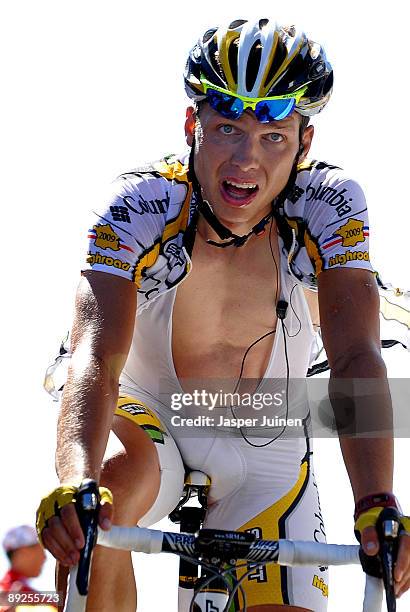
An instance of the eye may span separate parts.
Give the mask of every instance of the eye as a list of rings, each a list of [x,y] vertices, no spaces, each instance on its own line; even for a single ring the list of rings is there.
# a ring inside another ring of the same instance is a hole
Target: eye
[[[232,125],[228,124],[224,124],[218,129],[224,134],[231,134],[234,132],[234,128]]]
[[[269,133],[268,135],[268,139],[273,142],[282,142],[284,139],[283,135],[282,135],[278,133]]]

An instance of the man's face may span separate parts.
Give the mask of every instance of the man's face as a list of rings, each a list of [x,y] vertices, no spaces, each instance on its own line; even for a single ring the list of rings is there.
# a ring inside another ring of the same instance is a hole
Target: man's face
[[[15,551],[14,551],[12,559],[12,566],[23,574],[28,577],[36,577],[40,574],[46,558],[45,552],[40,544],[33,544],[35,545],[21,547]]]
[[[300,116],[295,112],[285,119],[268,123],[260,123],[251,111],[247,111],[237,120],[226,119],[211,108],[208,103],[201,108],[196,126],[195,137],[196,141],[195,164],[196,175],[203,190],[203,197],[209,201],[220,221],[230,227],[238,227],[242,224],[250,227],[266,214],[270,212],[272,199],[279,194],[286,185],[299,147],[299,136]],[[187,142],[191,145],[195,119],[194,109],[188,109],[186,127]],[[307,154],[313,135],[313,128],[308,127],[303,136],[304,152],[301,159]]]

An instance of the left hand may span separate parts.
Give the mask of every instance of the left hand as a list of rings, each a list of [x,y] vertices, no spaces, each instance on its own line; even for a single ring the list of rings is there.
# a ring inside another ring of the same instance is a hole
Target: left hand
[[[410,588],[410,517],[405,516],[401,516],[401,524],[403,528],[399,536],[399,546],[398,555],[394,571],[396,597],[400,597],[404,593]],[[355,531],[359,533],[361,545],[366,555],[371,556],[377,555],[380,547],[377,532],[375,526],[379,515],[383,508],[377,507],[368,510],[362,513],[357,520],[355,524]]]

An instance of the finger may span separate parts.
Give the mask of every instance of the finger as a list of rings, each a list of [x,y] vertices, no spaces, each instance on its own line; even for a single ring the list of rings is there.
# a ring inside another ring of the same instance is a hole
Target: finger
[[[113,504],[108,502],[104,502],[106,503],[101,504],[99,513],[98,522],[100,527],[105,530],[109,530],[112,525],[113,509]]]
[[[408,577],[408,579],[399,584],[396,583],[395,587],[395,591],[396,597],[401,597],[410,587],[410,577]]]
[[[379,543],[376,529],[373,527],[366,527],[363,531],[361,535],[361,545],[365,553],[370,556],[373,556],[377,554],[379,550]]]
[[[42,540],[45,547],[56,559],[60,563],[65,566],[73,565],[72,561],[57,541],[52,536],[48,527],[45,527],[42,533]]]
[[[396,563],[394,573],[395,580],[399,583],[403,580],[407,578],[407,573],[410,578],[410,536],[402,535],[400,538],[399,549]]]
[[[74,504],[67,504],[61,509],[60,513],[60,517],[65,528],[68,534],[74,543],[76,548],[80,550],[84,547],[85,543],[84,536]]]
[[[48,536],[52,539],[52,543],[57,543],[63,550],[65,554],[69,559],[71,565],[77,563],[79,559],[79,552],[73,540],[68,533],[64,525],[59,517],[55,516],[48,520],[47,524]]]

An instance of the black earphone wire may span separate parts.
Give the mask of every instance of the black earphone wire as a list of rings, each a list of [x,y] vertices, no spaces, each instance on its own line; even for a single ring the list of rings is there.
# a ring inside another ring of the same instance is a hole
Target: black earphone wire
[[[288,332],[282,317],[280,319],[282,326],[282,330],[284,341],[284,348],[287,374],[286,379],[286,403],[285,424],[280,432],[274,438],[263,444],[255,444],[248,439],[244,433],[242,427],[239,428],[240,433],[245,442],[251,446],[257,448],[265,447],[275,442],[278,438],[282,436],[286,429],[289,411],[289,388],[290,370],[287,347],[286,335]],[[238,379],[234,388],[233,395],[237,392],[241,381],[246,358],[251,348],[268,336],[277,332],[277,325],[274,330],[268,332],[253,342],[246,350],[244,354]],[[269,230],[269,244],[271,253],[276,269],[276,281],[275,304],[278,305],[279,283],[279,268],[273,251],[271,239],[272,233],[273,219],[272,217]],[[299,321],[300,327],[296,334],[290,337],[296,336],[301,330],[302,324],[291,303],[291,297],[296,286],[295,284],[290,293],[290,302],[292,310]],[[234,408],[231,403],[230,408],[232,416],[235,418]]]
[[[302,323],[299,317],[292,304],[292,298],[293,292],[297,286],[296,284],[292,287],[289,298],[289,303],[293,313],[297,320],[299,324],[299,329],[294,334],[290,334],[285,324],[284,324],[287,334],[289,338],[293,338],[297,336],[300,332],[302,328]]]

